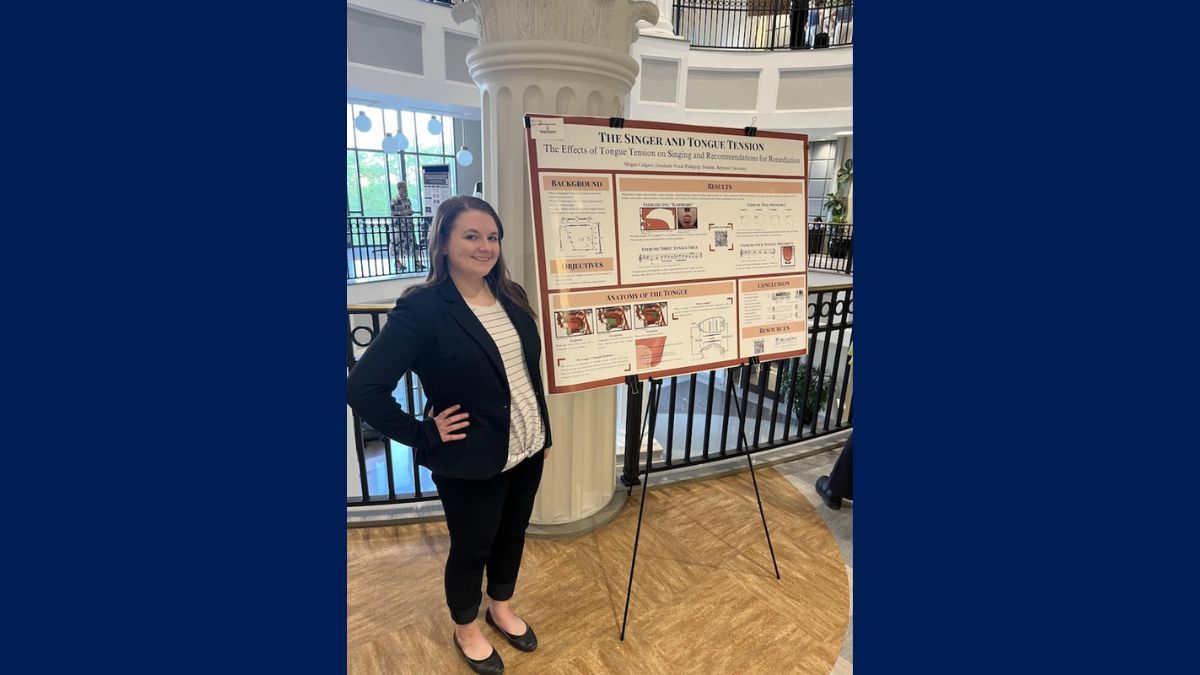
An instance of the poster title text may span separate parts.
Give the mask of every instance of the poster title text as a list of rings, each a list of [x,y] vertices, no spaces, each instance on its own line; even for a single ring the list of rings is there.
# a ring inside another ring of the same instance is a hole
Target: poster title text
[[[761,151],[766,148],[762,142],[745,141],[732,139],[709,139],[690,137],[664,137],[656,135],[647,135],[631,133],[614,133],[601,131],[597,132],[600,143],[615,143],[622,144],[697,148],[728,150],[742,150]]]

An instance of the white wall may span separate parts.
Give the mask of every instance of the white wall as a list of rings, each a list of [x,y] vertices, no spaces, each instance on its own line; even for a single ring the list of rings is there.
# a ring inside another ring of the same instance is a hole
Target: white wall
[[[628,108],[628,117],[681,123],[733,127],[755,126],[766,129],[790,130],[808,133],[812,140],[832,139],[835,132],[853,129],[852,102],[853,47],[815,50],[761,52],[740,50],[691,49],[688,41],[644,35],[633,46],[633,56],[640,61],[651,60],[651,66],[643,71],[634,86]],[[664,96],[664,90],[673,82],[675,86],[674,96]],[[678,64],[673,81],[669,70],[669,63]]]
[[[836,131],[852,130],[853,47],[792,51],[766,51],[691,49],[687,39],[658,37],[643,33],[631,49],[635,60],[651,59],[634,85],[626,110],[605,114],[668,122],[735,127],[749,126],[755,117],[758,128],[808,132],[812,140],[831,139]],[[354,0],[348,3],[349,11],[362,11],[401,20],[420,27],[421,74],[348,62],[348,96],[365,101],[389,103],[415,110],[443,113],[480,120],[480,95],[475,85],[462,81],[465,40],[478,35],[475,21],[455,25],[448,8],[417,0]]]
[[[347,284],[347,304],[393,304],[407,286],[422,282],[426,279],[422,276],[376,281],[363,281]]]
[[[458,60],[465,57],[465,41],[477,40],[478,30],[474,20],[457,25],[450,19],[450,8],[416,0],[355,0],[348,3],[348,14],[364,12],[386,18],[397,19],[420,27],[421,73],[416,73],[352,62],[349,47],[347,54],[347,81],[348,97],[366,102],[388,104],[419,111],[443,113],[476,120],[480,119],[480,95],[475,83],[460,81],[464,70]],[[447,51],[454,55],[455,65],[447,69]]]

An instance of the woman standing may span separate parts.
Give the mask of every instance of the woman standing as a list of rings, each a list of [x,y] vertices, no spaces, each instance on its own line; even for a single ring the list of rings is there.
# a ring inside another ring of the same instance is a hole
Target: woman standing
[[[388,316],[387,323],[352,370],[348,380],[349,403],[377,432],[414,448],[417,462],[431,471],[443,505],[451,542],[444,578],[446,600],[454,626],[453,643],[475,673],[501,673],[503,661],[484,636],[477,620],[481,599],[480,588],[486,568],[488,604],[485,619],[511,646],[530,652],[538,645],[533,629],[513,613],[510,603],[515,589],[528,522],[552,438],[539,368],[540,344],[534,313],[522,288],[510,279],[501,252],[503,227],[494,209],[485,200],[459,195],[440,204],[429,234],[430,269],[426,281],[405,291]],[[404,373],[411,369],[420,378],[429,402],[421,422],[398,406],[392,395]]]

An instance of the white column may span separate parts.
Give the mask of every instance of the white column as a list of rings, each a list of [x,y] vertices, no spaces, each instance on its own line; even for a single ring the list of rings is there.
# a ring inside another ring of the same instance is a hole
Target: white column
[[[534,296],[536,275],[523,116],[525,112],[623,117],[627,98],[638,72],[638,64],[629,56],[630,46],[639,34],[634,25],[639,19],[654,23],[659,9],[651,2],[624,0],[467,0],[453,7],[453,18],[460,23],[473,18],[479,24],[480,44],[466,56],[470,74],[481,90],[483,130],[483,179],[488,199],[496,208],[505,226],[504,254],[513,277]],[[611,387],[589,392],[551,396],[548,400],[554,443],[531,519],[534,524],[564,524],[581,520],[601,510],[613,498],[615,467],[615,392]]]
[[[676,37],[672,21],[674,0],[653,0],[658,8],[658,18],[657,23],[640,24],[639,29],[643,34],[648,35],[667,37]]]

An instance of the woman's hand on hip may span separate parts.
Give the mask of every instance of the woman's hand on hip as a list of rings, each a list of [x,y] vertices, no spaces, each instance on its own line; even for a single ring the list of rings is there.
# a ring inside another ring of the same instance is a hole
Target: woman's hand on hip
[[[465,439],[466,433],[453,433],[470,425],[467,419],[469,414],[465,412],[453,414],[462,407],[456,404],[445,409],[433,418],[437,427],[442,441],[446,442]]]

